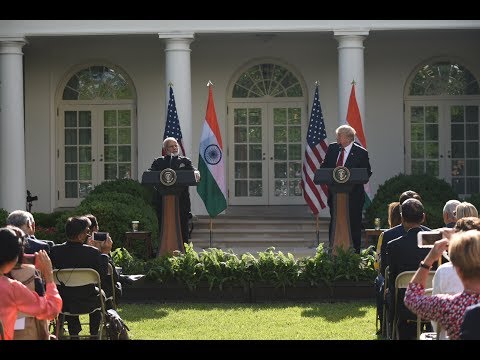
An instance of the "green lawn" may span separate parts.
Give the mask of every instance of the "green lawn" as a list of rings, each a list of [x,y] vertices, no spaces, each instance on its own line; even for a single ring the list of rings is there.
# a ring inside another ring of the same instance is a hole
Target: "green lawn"
[[[130,337],[134,340],[170,340],[175,339],[202,340],[217,339],[240,340],[274,340],[287,339],[298,340],[302,339],[323,340],[374,340],[378,338],[375,332],[375,305],[372,301],[351,303],[310,303],[304,304],[294,303],[256,304],[220,304],[192,303],[122,304],[118,311],[130,329]]]

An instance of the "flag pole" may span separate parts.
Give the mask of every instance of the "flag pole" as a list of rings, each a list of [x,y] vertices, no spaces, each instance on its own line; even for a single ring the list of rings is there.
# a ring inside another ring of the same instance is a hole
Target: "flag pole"
[[[209,247],[212,248],[212,228],[213,224],[212,217],[210,217],[210,229],[209,233],[210,237],[209,241],[210,239]]]

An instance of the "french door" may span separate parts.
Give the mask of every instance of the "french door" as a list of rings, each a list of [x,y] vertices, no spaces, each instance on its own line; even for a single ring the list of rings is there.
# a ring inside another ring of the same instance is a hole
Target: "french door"
[[[279,102],[277,103],[230,103],[228,119],[229,129],[229,204],[234,205],[277,205],[304,204],[300,183],[301,177],[305,116],[304,104],[300,102]]]
[[[110,180],[126,178],[135,178],[133,162],[135,158],[134,153],[135,147],[133,143],[134,135],[134,105],[67,105],[59,107],[58,115],[56,159],[57,169],[57,207],[72,207],[77,206],[95,186],[106,180]]]
[[[442,178],[449,182],[457,193],[463,198],[480,191],[480,153],[479,149],[480,131],[480,122],[479,118],[480,100],[415,100],[406,102],[406,172],[413,174],[421,174],[425,173]]]

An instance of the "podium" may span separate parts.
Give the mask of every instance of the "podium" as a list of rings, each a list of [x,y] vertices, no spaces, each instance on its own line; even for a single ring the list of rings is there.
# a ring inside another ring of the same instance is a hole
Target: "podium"
[[[336,248],[340,247],[346,250],[352,246],[352,242],[350,226],[349,205],[349,195],[355,184],[364,184],[368,182],[369,176],[366,168],[353,168],[349,169],[343,166],[339,166],[335,168],[323,168],[315,170],[314,181],[315,184],[327,184],[331,193],[333,194],[333,215],[331,227],[330,242],[332,245],[333,254],[336,254]]]
[[[142,176],[142,184],[153,186],[162,197],[162,206],[161,231],[159,235],[160,240],[157,253],[157,256],[172,254],[174,250],[185,251],[184,246],[181,229],[179,206],[179,194],[189,186],[197,186],[197,182],[195,178],[194,170],[175,170],[168,168],[161,171],[145,171]]]

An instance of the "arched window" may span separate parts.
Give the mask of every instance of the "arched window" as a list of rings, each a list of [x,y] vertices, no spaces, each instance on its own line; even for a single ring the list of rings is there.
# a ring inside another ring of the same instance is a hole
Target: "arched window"
[[[62,99],[65,100],[91,100],[95,99],[112,100],[124,100],[133,98],[133,91],[128,81],[121,74],[110,68],[103,66],[91,66],[79,71],[70,78],[64,89]]]
[[[302,97],[303,93],[302,88],[298,79],[292,72],[277,64],[268,63],[264,63],[253,66],[243,73],[236,82],[233,88],[232,97],[237,98],[256,98],[265,96],[280,97]]]

